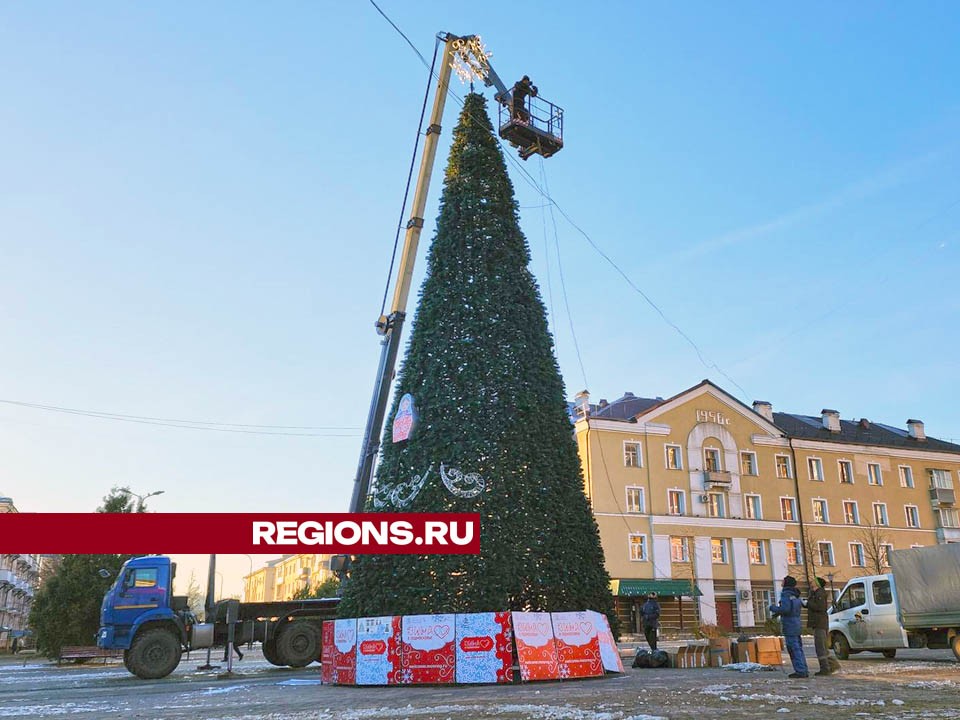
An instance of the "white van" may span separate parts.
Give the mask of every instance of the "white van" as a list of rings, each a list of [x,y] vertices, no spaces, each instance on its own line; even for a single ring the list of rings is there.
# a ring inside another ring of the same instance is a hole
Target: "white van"
[[[892,574],[885,574],[853,578],[847,583],[839,597],[829,610],[830,641],[838,659],[845,660],[851,654],[867,651],[881,652],[887,658],[895,657],[897,649],[908,647],[907,634],[899,622],[895,587]]]

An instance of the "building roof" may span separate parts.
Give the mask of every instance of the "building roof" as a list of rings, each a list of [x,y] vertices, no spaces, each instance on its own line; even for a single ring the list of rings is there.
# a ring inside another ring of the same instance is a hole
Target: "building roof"
[[[636,397],[633,393],[627,392],[621,397],[609,403],[602,401],[596,405],[591,405],[591,417],[616,420],[629,420],[665,401],[661,397],[651,398]]]
[[[780,412],[773,412],[773,423],[790,438],[849,444],[956,453],[960,453],[960,444],[945,441],[927,435],[923,441],[911,438],[907,429],[865,420],[840,420],[840,432],[833,432],[823,427],[822,417]],[[639,397],[630,392],[610,403],[590,404],[590,417],[628,422],[655,407],[673,400],[704,385],[712,386],[749,411],[756,414],[755,410],[731,395],[710,380],[705,380],[665,400],[661,397],[651,398]],[[575,411],[571,402],[571,420],[576,420]]]
[[[852,421],[840,419],[840,432],[832,432],[823,427],[821,417],[778,412],[774,412],[774,423],[792,438],[842,443],[960,453],[960,445],[927,436],[924,441],[911,438],[906,430],[865,420]]]

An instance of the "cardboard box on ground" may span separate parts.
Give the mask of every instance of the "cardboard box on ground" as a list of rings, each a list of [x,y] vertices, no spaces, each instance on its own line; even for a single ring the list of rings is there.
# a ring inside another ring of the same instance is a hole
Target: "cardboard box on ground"
[[[783,640],[778,637],[760,637],[739,642],[725,637],[709,639],[706,643],[691,643],[671,654],[671,667],[686,669],[718,667],[736,662],[748,662],[776,666],[782,666]]]

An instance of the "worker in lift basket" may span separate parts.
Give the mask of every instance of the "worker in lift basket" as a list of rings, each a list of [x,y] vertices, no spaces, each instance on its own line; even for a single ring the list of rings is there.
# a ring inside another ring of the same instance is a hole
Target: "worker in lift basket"
[[[536,86],[532,84],[529,76],[525,75],[514,85],[512,91],[512,118],[517,121],[527,124],[530,120],[530,114],[525,107],[527,96],[535,97],[539,94]]]
[[[772,614],[781,618],[783,635],[794,671],[787,677],[792,678],[808,678],[809,674],[801,642],[801,615],[802,603],[797,586],[797,579],[791,576],[786,576],[783,580],[783,588],[778,606],[770,604],[769,610]]]

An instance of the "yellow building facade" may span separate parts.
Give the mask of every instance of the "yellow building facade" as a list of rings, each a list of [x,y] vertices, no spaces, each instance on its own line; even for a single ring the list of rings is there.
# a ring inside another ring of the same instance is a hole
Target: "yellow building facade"
[[[728,628],[762,626],[768,618],[767,607],[787,573],[797,576],[803,586],[819,574],[839,589],[848,578],[885,571],[890,550],[960,541],[954,486],[960,477],[960,446],[925,436],[922,422],[911,420],[902,428],[868,422],[841,420],[838,412],[824,409],[818,417],[776,412],[766,401],[745,405],[707,380],[669,399],[636,397],[628,394],[612,403],[591,404],[584,392],[578,396],[572,412],[584,473],[585,487],[597,521],[623,627],[635,631],[642,597],[652,590],[660,595],[665,628],[691,629],[696,623]]]
[[[329,569],[330,555],[316,554],[290,554],[267,562],[264,566],[244,578],[245,582],[244,602],[265,602],[290,600],[299,592],[305,588],[313,588],[334,576]]]

